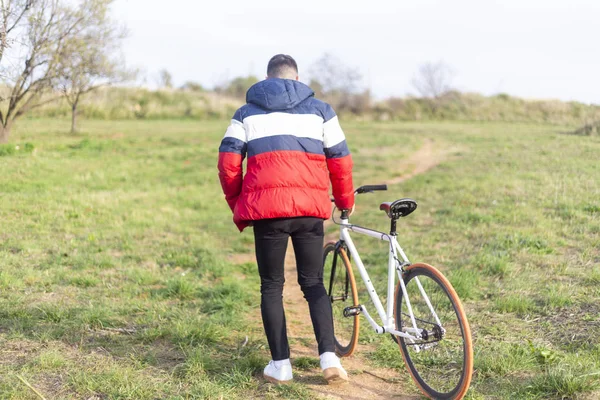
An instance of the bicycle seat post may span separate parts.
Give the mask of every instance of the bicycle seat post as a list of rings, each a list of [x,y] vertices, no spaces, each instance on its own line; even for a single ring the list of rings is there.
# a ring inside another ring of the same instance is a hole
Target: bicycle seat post
[[[397,228],[397,224],[396,226],[397,219],[393,218],[391,218],[391,222],[390,235],[392,236],[396,236],[397,234],[396,230]]]
[[[388,216],[391,220],[390,235],[396,237],[397,221],[400,217],[404,217],[412,213],[417,207],[417,203],[413,200],[408,198],[404,198],[391,202],[385,202],[380,204],[380,210],[385,211]]]

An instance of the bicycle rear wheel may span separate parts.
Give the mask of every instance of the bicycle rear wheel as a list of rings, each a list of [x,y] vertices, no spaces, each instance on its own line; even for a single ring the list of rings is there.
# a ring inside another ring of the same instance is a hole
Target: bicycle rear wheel
[[[323,279],[326,291],[331,302],[333,318],[336,352],[341,357],[345,357],[349,356],[354,352],[358,340],[359,326],[359,315],[344,316],[344,309],[353,306],[358,306],[358,296],[354,277],[349,260],[345,252],[342,248],[338,248],[336,242],[330,242],[325,245],[323,258],[324,262],[324,268]]]
[[[473,369],[473,353],[470,328],[460,300],[449,281],[435,268],[426,264],[414,264],[406,268],[404,275],[404,281],[409,300],[416,322],[417,329],[422,333],[422,338],[413,342],[400,336],[398,342],[405,363],[414,381],[424,394],[433,399],[446,399],[455,400],[462,399],[469,388]],[[395,302],[395,314],[397,330],[404,332],[409,332],[414,329],[400,283],[397,284]],[[423,296],[419,283],[427,296]],[[428,298],[431,308],[427,303]]]

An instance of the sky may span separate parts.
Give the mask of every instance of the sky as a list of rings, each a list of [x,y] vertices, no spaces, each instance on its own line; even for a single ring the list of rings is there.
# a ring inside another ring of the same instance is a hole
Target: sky
[[[558,99],[600,104],[600,1],[596,0],[450,0],[443,1],[429,0],[372,0],[368,1],[308,0],[293,1],[277,0],[116,0],[113,9],[114,17],[128,27],[129,35],[123,47],[126,63],[143,71],[149,86],[156,84],[159,69],[168,69],[177,85],[193,80],[209,88],[235,77],[252,74],[264,79],[267,61],[276,53],[291,54],[298,61],[300,80],[308,82],[310,66],[325,53],[331,53],[349,67],[357,68],[363,76],[362,86],[371,90],[376,98],[417,94],[411,82],[422,63],[442,61],[454,71],[453,88],[490,95],[502,93],[533,99]]]

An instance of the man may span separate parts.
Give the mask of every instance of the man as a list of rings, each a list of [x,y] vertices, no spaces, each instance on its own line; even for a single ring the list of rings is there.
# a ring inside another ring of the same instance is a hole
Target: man
[[[330,105],[314,98],[314,91],[299,81],[296,61],[288,55],[279,54],[270,59],[267,69],[267,79],[251,86],[246,95],[247,104],[236,111],[221,143],[218,162],[219,176],[226,200],[234,214],[233,219],[240,231],[251,224],[254,229],[256,255],[261,282],[261,310],[264,328],[273,358],[264,369],[264,378],[273,383],[289,383],[293,378],[282,298],[284,279],[284,260],[289,238],[291,237],[297,261],[298,281],[308,302],[324,376],[330,384],[349,380],[335,352],[331,304],[323,284],[323,221],[331,216],[329,192],[330,181],[336,205],[339,209],[353,210],[352,160],[338,118]],[[246,176],[243,176],[242,161],[248,155]]]

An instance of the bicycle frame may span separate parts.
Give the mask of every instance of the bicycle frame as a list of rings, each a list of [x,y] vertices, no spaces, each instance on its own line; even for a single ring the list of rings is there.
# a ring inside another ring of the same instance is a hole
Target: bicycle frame
[[[377,334],[389,333],[408,339],[412,342],[421,338],[421,331],[418,329],[402,275],[404,266],[411,264],[399,243],[396,236],[350,224],[348,219],[341,219],[340,224],[340,240],[345,243],[367,289],[372,302],[383,324],[378,324],[371,316],[364,305],[360,305],[361,311]],[[371,281],[368,273],[350,236],[350,231],[388,242],[389,246],[388,257],[388,278],[386,307],[385,309]],[[396,274],[397,275],[407,307],[413,327],[405,328],[406,332],[396,330],[394,311],[394,295]],[[442,325],[432,306],[430,301],[419,280],[415,278],[416,283],[438,325],[443,329]],[[398,257],[399,255],[403,262],[401,263]]]

